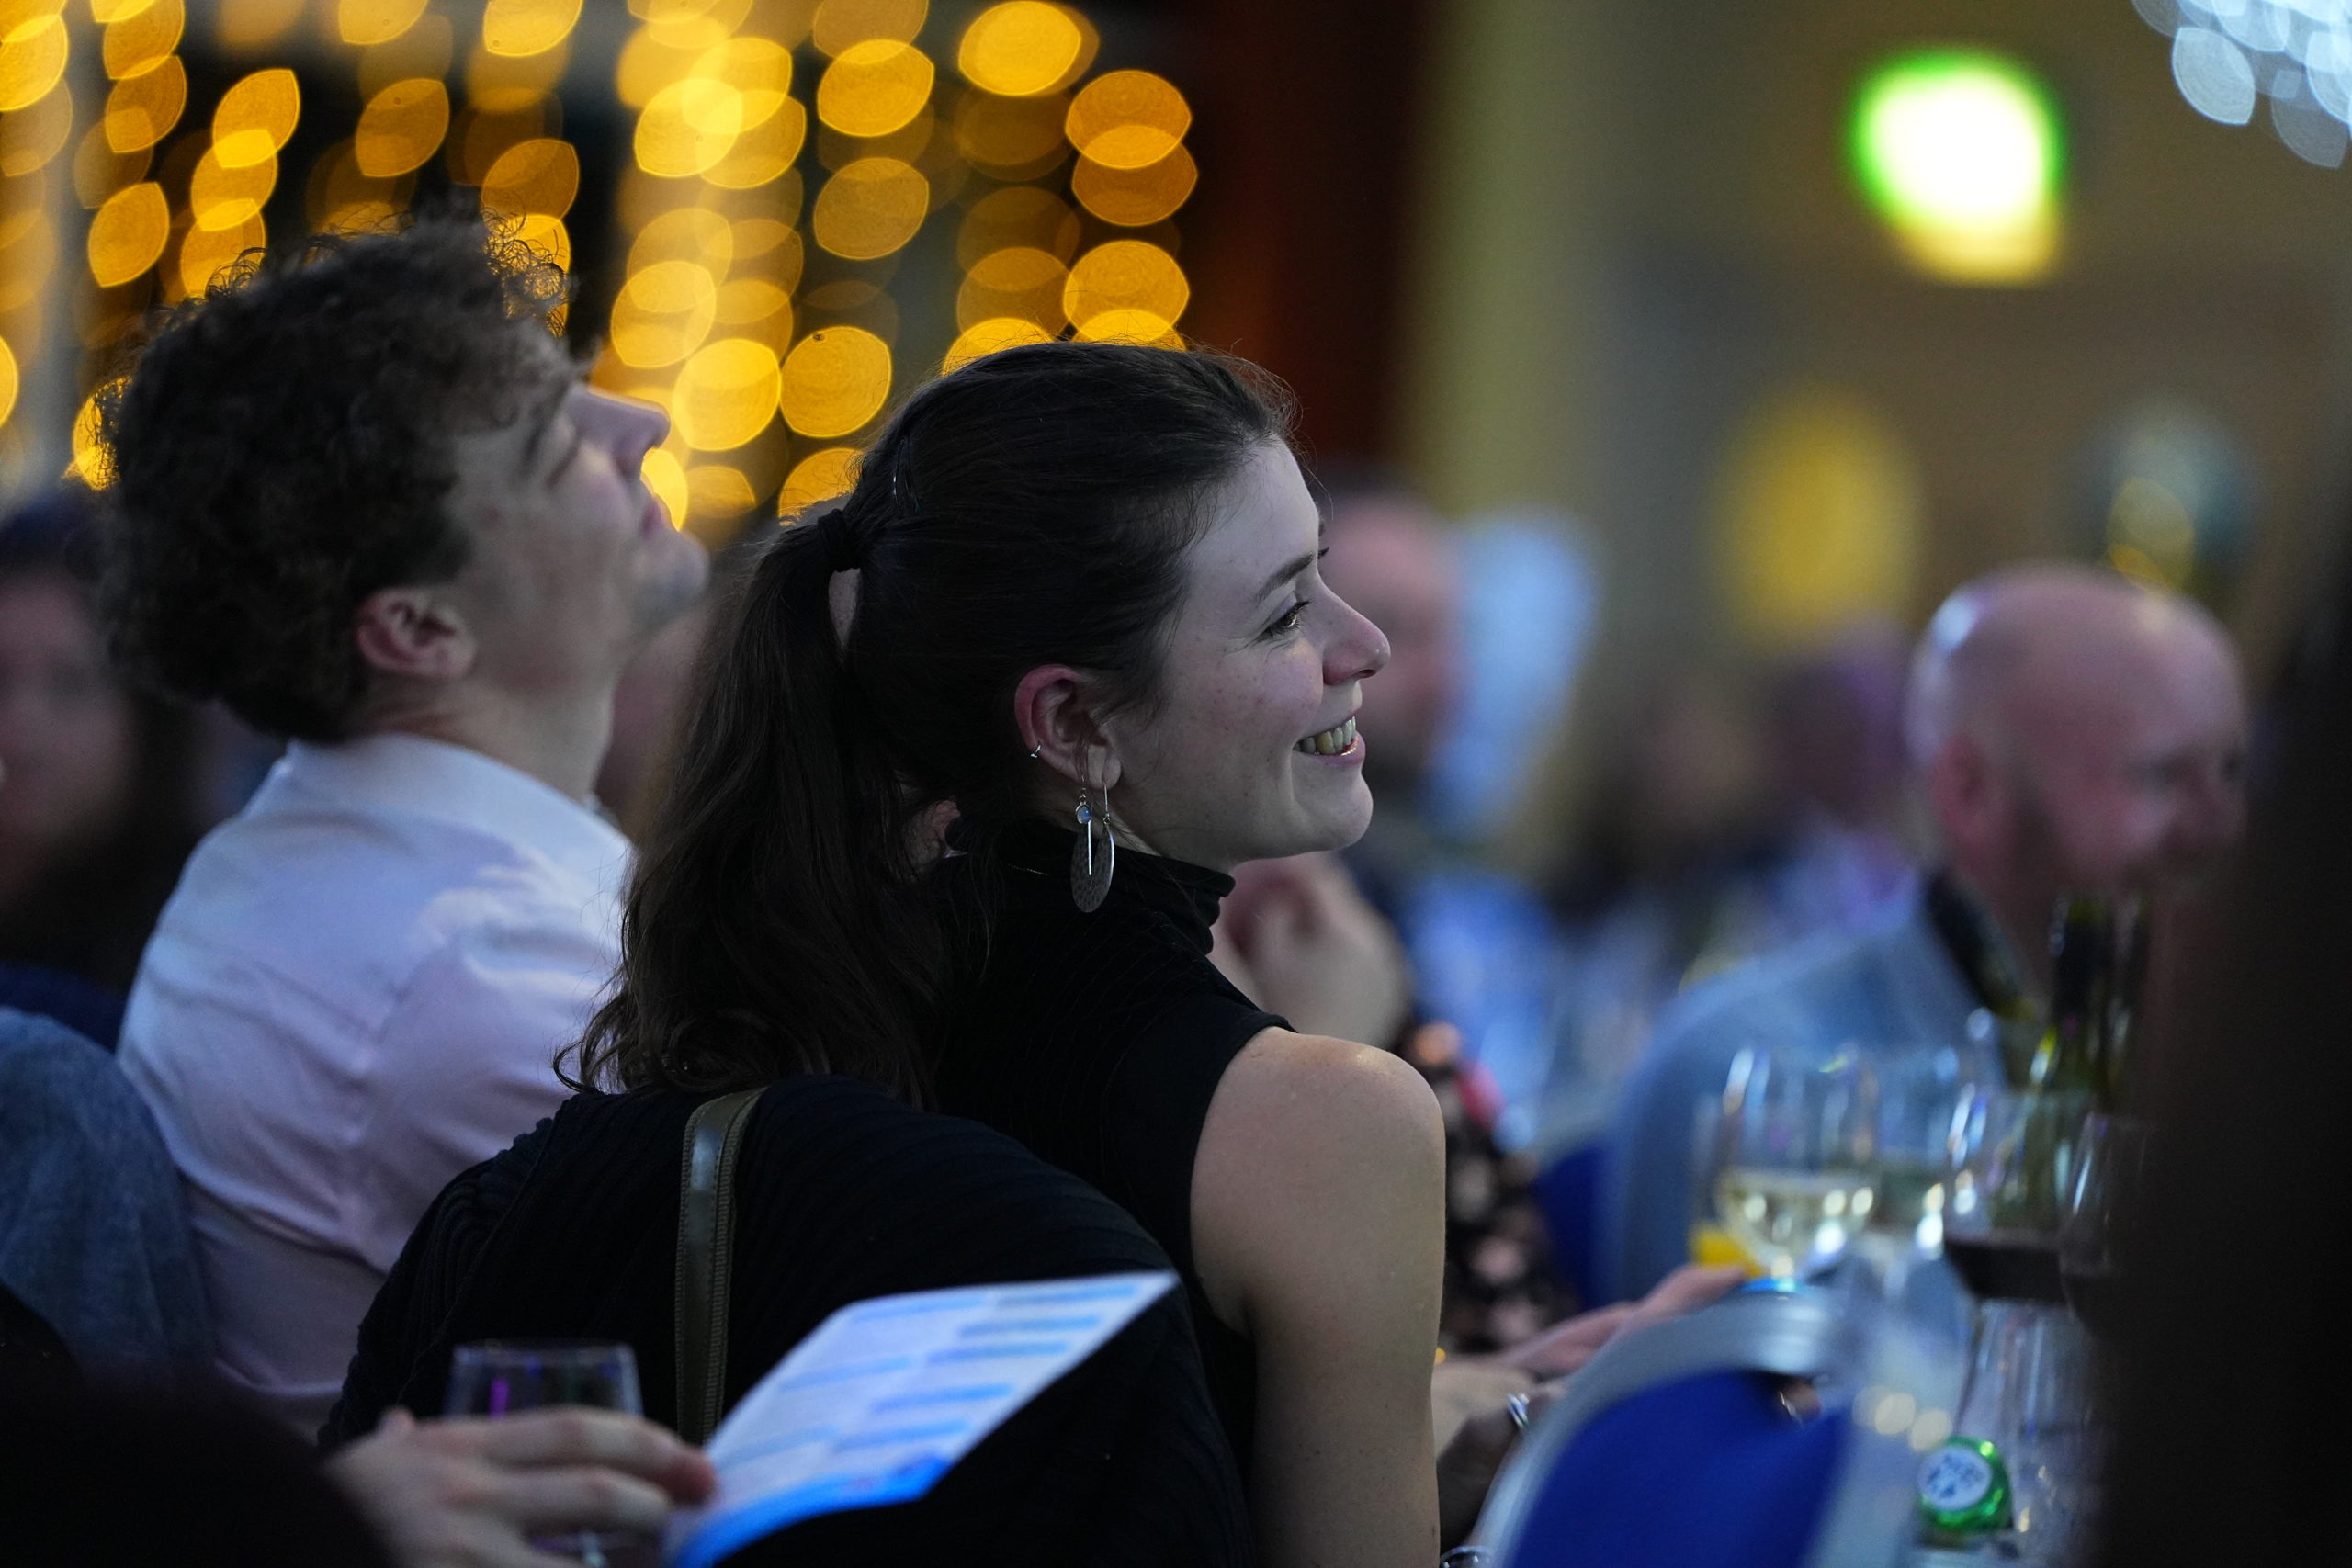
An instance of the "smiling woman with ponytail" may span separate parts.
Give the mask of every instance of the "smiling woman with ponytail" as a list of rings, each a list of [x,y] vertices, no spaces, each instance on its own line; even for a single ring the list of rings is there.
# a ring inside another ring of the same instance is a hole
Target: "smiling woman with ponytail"
[[[718,1091],[808,1073],[864,1077],[906,1100],[987,1122],[1109,1195],[1141,1221],[1182,1272],[1220,1417],[1244,1463],[1265,1562],[1424,1568],[1438,1555],[1428,1389],[1441,1275],[1442,1136],[1434,1101],[1408,1066],[1367,1046],[1296,1033],[1235,991],[1207,961],[1208,928],[1237,863],[1351,843],[1370,820],[1353,720],[1360,682],[1386,662],[1384,638],[1319,580],[1319,514],[1288,446],[1286,396],[1258,371],[1213,354],[1101,344],[1044,344],[990,355],[916,391],[867,451],[854,490],[823,518],[777,530],[719,619],[666,804],[651,831],[628,909],[622,982],[581,1049],[582,1081]]]

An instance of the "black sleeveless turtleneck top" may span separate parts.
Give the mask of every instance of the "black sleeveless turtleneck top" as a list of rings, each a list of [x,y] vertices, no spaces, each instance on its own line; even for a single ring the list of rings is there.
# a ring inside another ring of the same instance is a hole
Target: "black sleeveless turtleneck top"
[[[1093,914],[1080,913],[1070,899],[1069,868],[1073,835],[1027,823],[1001,830],[985,854],[949,856],[935,874],[960,945],[935,1077],[941,1110],[990,1124],[1096,1188],[1136,1216],[1183,1275],[1214,1403],[1248,1475],[1255,1390],[1251,1344],[1216,1318],[1203,1292],[1192,1252],[1191,1189],[1196,1153],[1211,1100],[1234,1055],[1260,1031],[1289,1025],[1249,1001],[1209,961],[1212,923],[1232,879],[1193,865],[1121,849],[1108,898]]]

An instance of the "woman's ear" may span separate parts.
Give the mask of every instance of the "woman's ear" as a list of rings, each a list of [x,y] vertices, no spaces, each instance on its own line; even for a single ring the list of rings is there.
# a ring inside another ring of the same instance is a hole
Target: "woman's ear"
[[[1119,783],[1120,769],[1115,751],[1095,716],[1092,682],[1080,671],[1066,665],[1046,665],[1032,671],[1021,681],[1014,694],[1014,718],[1024,750],[1035,750],[1039,763],[1060,774],[1073,787],[1103,792]]]

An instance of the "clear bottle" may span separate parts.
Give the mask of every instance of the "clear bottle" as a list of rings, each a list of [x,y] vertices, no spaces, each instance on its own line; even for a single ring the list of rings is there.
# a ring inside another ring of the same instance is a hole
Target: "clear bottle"
[[[1991,1300],[1980,1305],[1967,1385],[1951,1438],[1925,1456],[1918,1473],[1924,1562],[1951,1553],[2054,1568],[2071,1562],[2092,1514],[2098,1460],[2092,1409],[2092,1347],[2081,1325],[2064,1308],[2041,1303]]]

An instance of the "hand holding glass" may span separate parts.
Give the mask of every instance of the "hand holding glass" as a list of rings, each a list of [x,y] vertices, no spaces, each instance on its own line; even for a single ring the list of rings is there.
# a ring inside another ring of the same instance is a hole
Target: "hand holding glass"
[[[455,1348],[444,1414],[497,1418],[550,1406],[587,1406],[642,1415],[638,1370],[631,1348],[626,1344],[586,1341],[481,1341]],[[594,1568],[606,1568],[619,1554],[646,1543],[592,1531],[535,1541],[541,1550],[572,1557]]]

